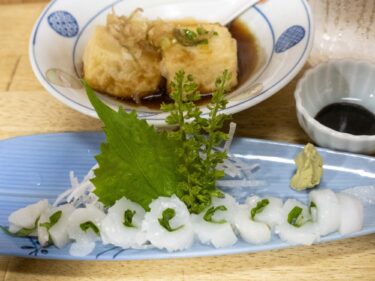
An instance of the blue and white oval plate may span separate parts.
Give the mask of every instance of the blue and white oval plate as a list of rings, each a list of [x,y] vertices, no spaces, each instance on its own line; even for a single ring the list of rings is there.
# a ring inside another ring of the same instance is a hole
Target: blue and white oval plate
[[[105,140],[104,133],[70,133],[38,135],[14,138],[0,142],[0,225],[7,226],[9,213],[46,197],[52,204],[57,196],[70,187],[69,172],[73,170],[81,181],[95,163],[94,156],[99,153],[100,144]],[[294,157],[303,148],[299,145],[294,145],[251,139],[236,138],[233,143],[230,150],[231,156],[249,165],[258,165],[259,169],[251,175],[248,185],[224,190],[234,196],[242,204],[246,197],[255,194],[261,196],[275,196],[283,199],[294,198],[306,203],[308,199],[308,192],[296,192],[289,187],[289,181],[295,170]],[[70,244],[60,250],[53,246],[47,247],[41,247],[35,238],[30,237],[18,238],[10,237],[0,231],[0,255],[10,255],[49,259],[119,260],[181,258],[246,253],[290,247],[290,245],[281,241],[275,234],[269,243],[262,245],[252,245],[240,240],[233,246],[219,249],[196,242],[191,249],[179,252],[169,253],[165,250],[151,249],[138,250],[132,249],[125,250],[114,246],[98,243],[94,252],[85,257],[74,257],[69,254]],[[324,172],[319,188],[329,188],[337,192],[353,187],[361,189],[367,201],[364,210],[364,223],[361,231],[345,236],[335,233],[322,237],[321,242],[325,242],[375,233],[375,158],[371,157],[337,152],[324,149],[318,149],[324,160]]]
[[[209,15],[213,15],[212,10],[204,11],[202,3],[209,7],[211,2],[213,9],[224,5],[230,5],[231,0],[192,0],[188,2],[181,0],[103,0],[99,1],[83,0],[53,0],[44,10],[37,21],[31,35],[29,49],[31,64],[35,75],[48,92],[65,104],[85,114],[96,117],[96,113],[91,105],[79,80],[83,53],[85,47],[95,26],[104,23],[113,6],[117,14],[129,15],[135,8],[143,7],[145,17],[150,18],[174,19],[183,16],[204,20]],[[229,103],[225,113],[235,113],[255,105],[271,96],[284,86],[301,70],[309,55],[312,47],[314,30],[312,16],[306,0],[263,0],[242,14],[240,18],[249,28],[256,38],[261,56],[260,62],[249,79],[228,96]],[[128,110],[135,109],[138,114],[139,118],[145,119],[151,124],[159,126],[165,125],[165,114],[161,112],[142,107],[133,108],[129,105],[104,95],[100,95],[105,102],[114,108],[121,106]],[[187,14],[177,9],[195,4],[198,9],[192,9],[194,14]],[[207,115],[207,108],[202,107],[203,115]],[[173,9],[169,8],[172,2]]]

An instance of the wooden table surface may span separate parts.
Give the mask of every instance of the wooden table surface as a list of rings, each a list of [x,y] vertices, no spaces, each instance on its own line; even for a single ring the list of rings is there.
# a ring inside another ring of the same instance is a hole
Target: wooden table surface
[[[145,261],[86,262],[70,261],[38,260],[0,256],[0,280],[81,280],[252,280],[375,280],[375,235],[369,235],[364,237],[317,245],[256,253],[228,256],[169,260]],[[28,56],[28,40],[33,25],[46,3],[0,4],[0,140],[17,136],[50,132],[87,131],[100,130],[102,124],[97,120],[76,112],[59,102],[48,94],[37,81],[32,72]],[[301,74],[276,95],[259,105],[235,115],[234,120],[238,125],[237,135],[296,143],[306,143],[309,139],[297,124],[293,95],[296,82]]]

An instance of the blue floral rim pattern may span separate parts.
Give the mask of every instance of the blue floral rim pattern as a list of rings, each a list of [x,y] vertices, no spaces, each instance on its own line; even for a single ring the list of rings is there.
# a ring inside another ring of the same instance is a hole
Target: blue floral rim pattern
[[[290,27],[282,33],[276,43],[275,50],[276,53],[282,53],[295,46],[300,42],[302,41],[305,36],[305,30],[302,26],[296,25]]]
[[[77,21],[74,16],[70,13],[66,11],[55,11],[48,16],[47,20],[50,27],[57,33],[64,37],[70,38],[74,37],[78,34],[79,30],[79,26]]]

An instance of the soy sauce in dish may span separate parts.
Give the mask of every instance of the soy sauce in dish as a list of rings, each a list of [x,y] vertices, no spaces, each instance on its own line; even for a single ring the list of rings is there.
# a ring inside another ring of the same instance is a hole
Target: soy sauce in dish
[[[325,107],[316,115],[315,119],[322,124],[336,131],[341,132],[348,133],[354,135],[375,135],[375,114],[371,112],[362,106],[357,104],[345,102],[331,104]]]
[[[253,73],[259,61],[259,55],[257,41],[255,37],[245,24],[240,20],[235,20],[227,27],[235,40],[236,38],[237,44],[238,70],[238,83],[237,87],[241,86]],[[157,92],[141,99],[139,103],[137,103],[130,99],[119,99],[124,103],[134,108],[141,106],[154,110],[159,110],[162,103],[168,103],[172,101],[167,92],[165,80]],[[210,94],[202,94],[201,99],[196,102],[197,105],[204,105],[210,102],[211,96]]]

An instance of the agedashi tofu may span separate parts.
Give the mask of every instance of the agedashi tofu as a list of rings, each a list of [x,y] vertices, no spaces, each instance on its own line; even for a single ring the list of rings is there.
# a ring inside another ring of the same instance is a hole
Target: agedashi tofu
[[[83,75],[88,84],[96,90],[118,97],[125,98],[130,98],[137,100],[143,97],[151,94],[158,90],[159,85],[162,80],[160,65],[161,58],[158,52],[153,52],[148,50],[139,52],[140,49],[134,51],[121,45],[117,39],[108,32],[106,27],[102,26],[97,26],[86,48],[83,58]]]
[[[145,97],[159,92],[166,92],[162,89],[170,90],[168,86],[178,71],[182,70],[187,74],[193,76],[200,92],[206,94],[215,90],[215,81],[227,69],[232,75],[227,84],[228,91],[237,85],[238,66],[237,55],[237,43],[227,28],[218,24],[201,23],[194,21],[165,21],[161,20],[149,21],[138,16],[139,9],[127,17],[113,14],[108,15],[106,26],[97,26],[89,41],[83,56],[83,75],[90,86],[96,90],[113,96],[132,99],[139,103]]]
[[[229,90],[237,85],[237,42],[232,37],[227,28],[216,24],[196,24],[198,25],[179,26],[175,28],[174,33],[180,32],[184,36],[189,36],[189,32],[195,32],[191,34],[206,33],[212,34],[208,39],[201,39],[201,42],[197,41],[196,44],[189,45],[189,41],[182,45],[179,41],[168,48],[163,48],[163,57],[161,63],[161,73],[167,80],[168,84],[173,80],[175,73],[182,69],[184,70],[186,74],[191,74],[194,78],[201,93],[209,93],[214,91],[216,78],[220,76],[226,69],[232,73],[231,79],[228,83]],[[179,39],[182,43],[183,38]]]

